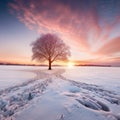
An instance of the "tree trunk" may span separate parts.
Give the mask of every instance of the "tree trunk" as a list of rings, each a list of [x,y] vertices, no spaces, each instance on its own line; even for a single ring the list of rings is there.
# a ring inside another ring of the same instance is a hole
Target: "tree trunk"
[[[52,63],[50,59],[49,62],[49,66],[48,70],[51,70],[51,63]]]

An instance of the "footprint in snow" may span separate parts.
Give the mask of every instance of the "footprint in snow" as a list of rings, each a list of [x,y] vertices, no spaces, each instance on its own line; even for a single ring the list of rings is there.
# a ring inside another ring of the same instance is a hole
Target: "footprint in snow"
[[[77,101],[81,104],[88,108],[96,110],[102,110],[108,112],[110,111],[108,106],[101,102],[95,99],[94,99],[83,97],[84,98],[76,99],[76,101]]]

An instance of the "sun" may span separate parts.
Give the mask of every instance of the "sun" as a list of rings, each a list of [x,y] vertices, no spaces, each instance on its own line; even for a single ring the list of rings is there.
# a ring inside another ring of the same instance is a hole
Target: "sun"
[[[73,68],[74,67],[74,63],[72,62],[68,62],[67,64],[68,68]]]

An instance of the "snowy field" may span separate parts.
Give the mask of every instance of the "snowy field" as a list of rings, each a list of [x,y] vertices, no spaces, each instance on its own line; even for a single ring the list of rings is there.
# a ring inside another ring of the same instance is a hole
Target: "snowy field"
[[[0,66],[0,90],[10,87],[17,85],[19,85],[25,82],[33,80],[36,75],[36,71],[41,70],[47,69],[43,67],[39,68],[40,67],[27,66],[9,66],[5,65],[7,66]]]
[[[77,67],[75,68],[67,69],[65,73],[63,75],[67,78],[71,80],[78,81],[76,82],[81,82],[90,84],[94,84],[97,85],[102,86],[107,89],[110,90],[112,90],[120,93],[120,67]]]
[[[48,71],[46,67],[38,67],[16,66],[0,66],[0,120],[120,120],[120,67],[81,67],[65,68],[61,67],[60,68],[56,67],[52,71]]]

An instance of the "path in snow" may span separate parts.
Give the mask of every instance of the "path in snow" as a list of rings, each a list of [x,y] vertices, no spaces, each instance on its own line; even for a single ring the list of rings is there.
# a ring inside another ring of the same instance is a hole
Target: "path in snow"
[[[36,77],[27,82],[22,83],[21,85],[17,85],[13,87],[8,88],[4,90],[1,90],[0,93],[0,120],[5,120],[10,118],[11,120],[11,116],[12,116],[16,113],[20,111],[30,104],[31,100],[38,97],[43,93],[50,82],[51,78],[52,77],[48,74],[40,71],[34,71],[36,70],[32,71],[36,73]]]
[[[1,120],[33,120],[80,120],[78,119],[85,120],[120,120],[119,114],[120,108],[120,97],[118,94],[111,91],[105,90],[102,87],[95,85],[83,83],[73,81],[63,77],[61,74],[65,71],[61,69],[57,70],[49,71],[34,71],[37,75],[35,79],[21,85],[10,88],[0,92],[1,96],[0,100],[0,107],[1,111],[0,114]]]

